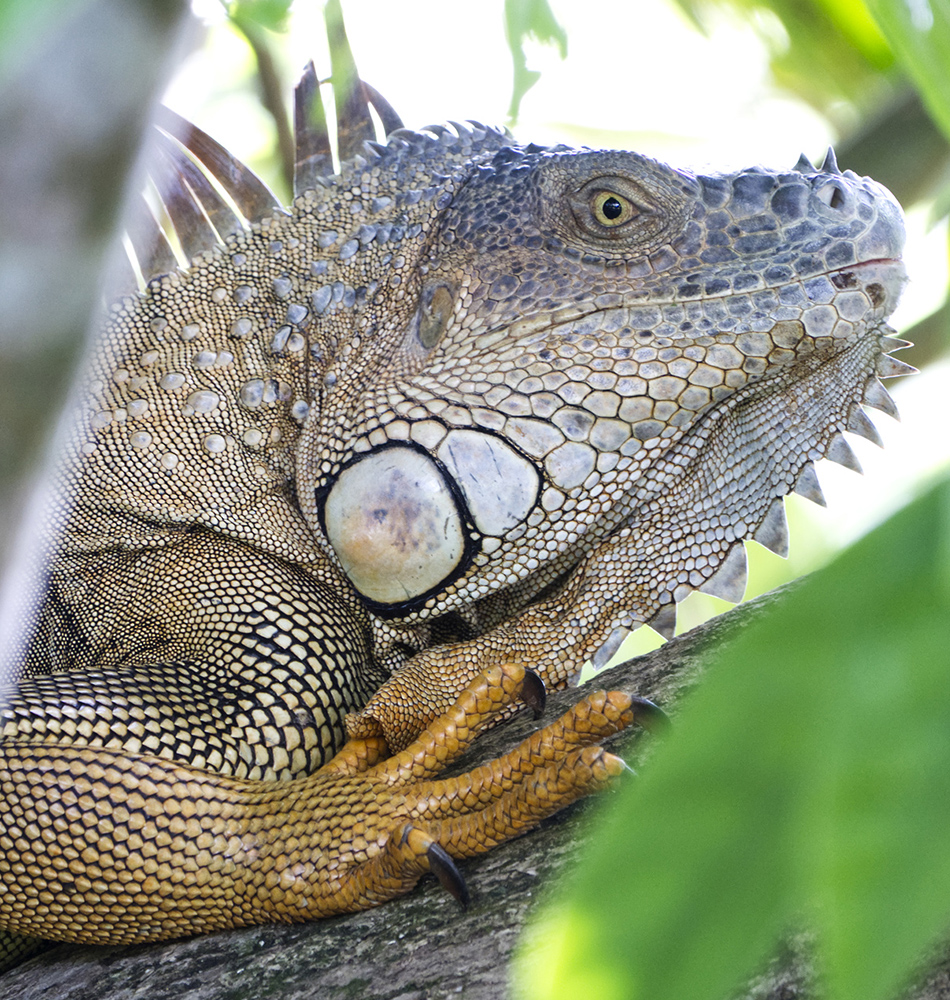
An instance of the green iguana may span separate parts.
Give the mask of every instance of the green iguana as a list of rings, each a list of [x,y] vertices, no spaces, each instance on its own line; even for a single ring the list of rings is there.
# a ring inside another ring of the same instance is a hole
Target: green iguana
[[[357,123],[340,173],[330,175],[326,135],[309,124],[318,94],[312,69],[298,91],[298,195],[288,210],[204,133],[166,115],[158,138],[172,177],[162,190],[189,266],[179,267],[158,228],[137,233],[146,288],[110,306],[83,376],[76,416],[50,487],[45,547],[18,690],[0,718],[0,927],[21,936],[92,942],[141,942],[266,921],[297,921],[373,905],[407,890],[429,869],[462,899],[466,888],[451,859],[478,854],[607,782],[623,766],[599,742],[653,710],[621,693],[594,694],[505,756],[458,778],[437,778],[486,725],[541,696],[527,669],[557,688],[571,682],[587,659],[602,664],[628,631],[644,623],[669,634],[678,601],[695,588],[737,600],[744,582],[744,538],[785,552],[783,496],[793,490],[820,499],[812,462],[823,456],[854,465],[841,431],[877,436],[861,404],[895,412],[878,378],[904,373],[886,322],[903,286],[901,209],[879,184],[838,168],[831,151],[819,168],[803,157],[791,170],[696,176],[633,153],[517,145],[507,133],[474,123],[392,133],[380,145]]]

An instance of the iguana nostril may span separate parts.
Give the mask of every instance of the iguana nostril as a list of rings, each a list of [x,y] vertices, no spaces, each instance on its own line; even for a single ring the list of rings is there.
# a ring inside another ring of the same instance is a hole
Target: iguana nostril
[[[833,181],[828,181],[820,186],[815,193],[817,198],[830,207],[830,208],[843,211],[846,207],[848,203],[848,199],[845,193],[837,182]]]

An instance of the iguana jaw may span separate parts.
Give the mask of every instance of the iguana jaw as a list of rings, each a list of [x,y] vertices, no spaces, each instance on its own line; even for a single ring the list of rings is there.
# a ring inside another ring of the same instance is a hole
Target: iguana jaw
[[[754,386],[776,387],[776,398],[760,411],[758,465],[769,466],[770,434],[783,434],[786,381],[809,385],[813,371],[867,338],[863,372],[841,372],[852,393],[845,408],[796,442],[801,456],[782,470],[783,488],[763,474],[760,486],[773,498],[791,489],[805,465],[824,454],[835,434],[846,427],[880,349],[875,332],[895,306],[905,278],[899,259],[905,236],[899,207],[880,185],[836,169],[773,174],[753,168],[730,177],[692,176],[631,154],[518,151],[504,150],[457,189],[422,256],[416,320],[406,327],[394,372],[367,385],[358,408],[350,409],[348,451],[311,488],[303,487],[318,536],[376,615],[410,621],[434,617],[513,586],[526,595],[543,589],[592,548],[638,518],[633,513],[680,476],[698,430],[733,412],[730,400],[752,398]],[[605,197],[621,204],[620,227],[598,234],[597,213]]]

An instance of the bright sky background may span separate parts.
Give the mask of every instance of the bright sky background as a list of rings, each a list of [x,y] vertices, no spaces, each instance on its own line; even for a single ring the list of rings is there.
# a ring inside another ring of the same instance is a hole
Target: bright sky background
[[[568,36],[569,58],[562,63],[555,50],[536,46],[529,51],[529,67],[543,71],[541,80],[524,98],[515,136],[524,141],[631,148],[686,167],[730,169],[756,164],[790,168],[802,151],[819,161],[834,136],[827,122],[809,107],[777,90],[769,81],[767,51],[751,24],[722,18],[706,39],[672,5],[657,0],[550,0]],[[449,119],[504,123],[511,91],[511,62],[504,35],[501,0],[462,4],[444,0],[343,0],[348,33],[361,74],[384,94],[411,128]],[[818,470],[829,505],[825,511],[795,497],[789,502],[793,557],[787,567],[763,551],[755,556],[751,587],[766,590],[782,577],[806,571],[827,558],[827,547],[847,543],[901,505],[921,482],[950,460],[950,436],[943,397],[950,378],[950,362],[921,376],[890,383],[902,414],[901,424],[871,412],[887,444],[883,453],[862,439],[852,442],[866,471],[864,478],[823,461]],[[193,9],[207,28],[166,93],[166,103],[210,132],[240,158],[250,162],[272,143],[269,120],[254,98],[239,89],[253,61],[246,44],[226,27],[218,0],[193,0]],[[940,304],[947,281],[947,235],[944,227],[928,232],[926,211],[920,209],[908,220],[910,233],[906,258],[912,282],[892,322],[901,330]],[[329,75],[320,0],[297,0],[287,47],[288,88],[307,59],[314,58],[319,76]],[[781,36],[781,25],[767,20],[766,29]]]

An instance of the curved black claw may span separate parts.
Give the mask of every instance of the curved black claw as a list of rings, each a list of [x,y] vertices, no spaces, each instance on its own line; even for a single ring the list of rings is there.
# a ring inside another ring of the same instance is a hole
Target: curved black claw
[[[431,873],[435,874],[443,888],[455,898],[464,910],[468,907],[470,900],[468,889],[464,879],[450,855],[438,843],[434,842],[426,849]]]
[[[544,712],[546,701],[546,687],[539,675],[526,669],[521,692],[521,697],[524,702],[532,711],[535,719],[539,719]]]
[[[645,698],[634,696],[632,700],[634,708],[634,721],[650,732],[661,735],[666,733],[673,727],[669,716],[653,702]]]

